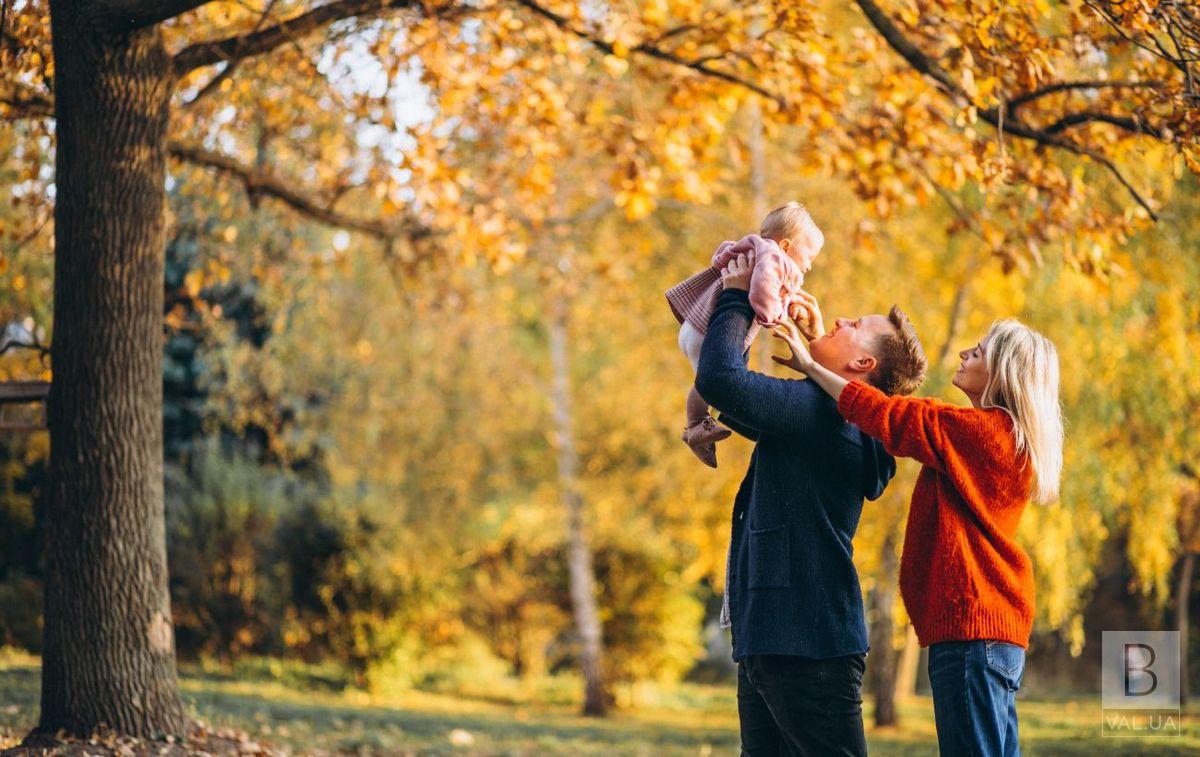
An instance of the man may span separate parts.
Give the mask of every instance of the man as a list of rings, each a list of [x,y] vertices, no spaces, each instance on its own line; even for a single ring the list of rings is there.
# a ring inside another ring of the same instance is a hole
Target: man
[[[695,388],[721,415],[722,422],[757,443],[749,467],[735,500],[727,586],[734,658],[738,663],[738,701],[743,755],[866,755],[860,688],[868,645],[860,587],[852,558],[852,542],[865,498],[877,499],[895,472],[895,461],[880,444],[841,419],[832,400],[811,380],[778,379],[747,370],[742,345],[754,317],[747,292],[752,261],[741,257],[722,272],[723,290],[714,309],[700,357]],[[890,394],[910,394],[922,382],[927,363],[914,330],[903,313],[894,307],[890,314],[838,320],[835,329],[810,343],[812,358],[844,378],[864,380]]]

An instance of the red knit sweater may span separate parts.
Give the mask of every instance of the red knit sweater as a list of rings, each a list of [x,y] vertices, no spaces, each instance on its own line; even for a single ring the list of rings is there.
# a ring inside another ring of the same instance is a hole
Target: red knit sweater
[[[843,416],[871,436],[881,440],[890,454],[914,458],[923,464],[912,496],[900,567],[900,592],[922,647],[943,641],[991,639],[1027,647],[1034,615],[1034,585],[1030,559],[1014,538],[1029,496],[1032,479],[1031,467],[1017,456],[1008,413],[999,408],[981,409],[952,405],[931,399],[889,396],[857,380],[843,390],[837,407]]]

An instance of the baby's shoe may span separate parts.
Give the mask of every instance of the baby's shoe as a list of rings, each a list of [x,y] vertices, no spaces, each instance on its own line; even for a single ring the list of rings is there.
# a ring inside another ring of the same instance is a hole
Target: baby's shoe
[[[698,422],[688,425],[683,432],[682,439],[699,459],[711,468],[718,468],[716,454],[715,443],[729,437],[732,431],[721,425],[711,416],[706,415],[703,419]]]

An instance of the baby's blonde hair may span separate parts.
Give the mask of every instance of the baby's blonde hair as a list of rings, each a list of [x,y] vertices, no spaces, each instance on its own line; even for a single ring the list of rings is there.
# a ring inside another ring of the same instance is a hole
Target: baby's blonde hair
[[[765,238],[780,241],[784,239],[794,240],[803,237],[807,238],[816,250],[820,250],[824,242],[823,234],[817,226],[806,208],[798,202],[792,201],[771,210],[762,221],[760,235]]]
[[[993,324],[988,334],[985,358],[988,380],[982,395],[982,407],[1001,407],[1011,414],[1017,451],[1025,455],[1034,472],[1032,498],[1041,503],[1052,503],[1058,496],[1063,460],[1063,424],[1059,393],[1059,363],[1056,349],[1050,340],[1016,320],[1006,319]]]

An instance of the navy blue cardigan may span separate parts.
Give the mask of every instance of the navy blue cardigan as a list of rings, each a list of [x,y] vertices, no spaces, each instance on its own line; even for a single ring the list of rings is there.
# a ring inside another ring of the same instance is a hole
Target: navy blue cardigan
[[[865,498],[878,499],[895,472],[895,461],[878,442],[841,418],[832,399],[810,379],[779,379],[748,370],[742,348],[754,315],[745,290],[722,291],[710,322],[699,361],[695,387],[733,429],[757,441],[748,470],[736,496],[733,511],[729,595],[735,661],[747,655],[777,654],[824,658],[867,652],[868,646],[860,584],[852,558],[852,543]]]

